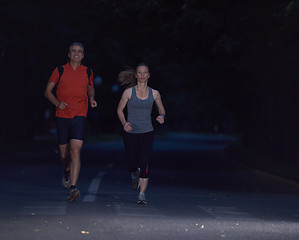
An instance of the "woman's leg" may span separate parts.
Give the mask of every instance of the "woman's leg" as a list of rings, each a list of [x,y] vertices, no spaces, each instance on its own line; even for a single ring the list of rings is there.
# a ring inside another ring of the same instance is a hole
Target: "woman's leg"
[[[134,175],[136,175],[138,166],[137,167],[138,161],[138,150],[139,146],[138,141],[138,135],[125,132],[124,133],[123,138],[126,151],[127,159],[127,163],[128,171]]]
[[[131,181],[132,187],[135,191],[138,188],[139,180],[138,161],[139,142],[138,138],[138,134],[132,134],[124,132],[124,136],[123,137],[126,150],[127,158],[127,162],[128,170],[131,174]]]
[[[140,158],[139,165],[141,170],[140,175],[140,192],[145,193],[148,184],[149,178],[149,162],[151,158],[152,152],[152,148],[154,137],[154,132],[148,132],[150,133],[146,133],[142,134],[140,145]]]
[[[140,188],[140,192],[146,193],[145,192],[148,184],[149,178],[141,178],[140,176],[139,180]]]

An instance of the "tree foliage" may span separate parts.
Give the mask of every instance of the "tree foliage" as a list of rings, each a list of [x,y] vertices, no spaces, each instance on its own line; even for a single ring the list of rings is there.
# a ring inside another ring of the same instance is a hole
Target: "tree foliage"
[[[121,91],[115,93],[111,89],[116,83],[117,74],[125,66],[134,66],[141,61],[149,63],[151,67],[151,76],[150,85],[160,91],[167,110],[167,128],[176,130],[199,131],[215,131],[215,125],[220,132],[238,133],[244,136],[246,144],[260,148],[275,149],[283,140],[286,144],[293,140],[293,150],[298,141],[291,129],[297,129],[293,119],[299,120],[296,108],[297,98],[295,90],[297,86],[298,38],[299,5],[298,0],[257,1],[217,0],[206,1],[200,0],[175,0],[171,1],[153,0],[101,0],[73,1],[71,5],[66,1],[22,1],[12,0],[1,4],[0,18],[3,23],[0,27],[0,48],[2,71],[1,100],[4,104],[1,117],[1,140],[17,136],[26,138],[42,131],[45,109],[52,108],[43,97],[43,91],[52,70],[58,65],[67,62],[67,47],[73,41],[82,41],[86,48],[84,64],[92,67],[96,75],[102,76],[103,83],[95,89],[100,106],[99,110],[101,131],[114,131],[119,128],[115,112]],[[291,150],[286,148],[282,155]]]

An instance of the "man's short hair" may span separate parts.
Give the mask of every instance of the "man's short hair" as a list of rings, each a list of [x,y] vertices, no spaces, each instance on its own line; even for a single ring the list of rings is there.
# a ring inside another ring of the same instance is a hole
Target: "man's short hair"
[[[82,47],[84,53],[84,45],[80,42],[72,42],[74,43],[70,44],[69,49],[69,53],[71,49],[73,46],[78,46]]]

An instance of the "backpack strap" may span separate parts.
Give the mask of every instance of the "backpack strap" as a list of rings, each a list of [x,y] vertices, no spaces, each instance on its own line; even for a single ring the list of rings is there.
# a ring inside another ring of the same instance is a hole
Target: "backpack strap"
[[[86,71],[87,72],[88,80],[89,80],[92,72],[91,68],[88,67]]]
[[[57,67],[59,74],[59,76],[57,84],[59,83],[62,73],[63,75],[64,70],[63,66],[60,65],[58,66]]]
[[[59,83],[62,73],[63,75],[64,70],[63,66],[60,65],[58,66],[57,67],[59,74],[59,76],[57,84]],[[88,80],[90,77],[92,72],[91,68],[87,68],[86,73],[87,71]]]

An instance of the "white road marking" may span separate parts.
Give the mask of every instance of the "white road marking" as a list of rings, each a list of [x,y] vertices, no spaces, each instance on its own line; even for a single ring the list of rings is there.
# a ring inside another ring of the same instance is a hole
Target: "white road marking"
[[[99,188],[102,178],[106,173],[105,171],[100,171],[97,175],[91,182],[88,189],[88,194],[84,197],[83,202],[95,202],[96,198],[96,194],[98,193]],[[113,163],[111,163],[105,168],[108,169],[109,169],[113,167]]]
[[[99,172],[97,175],[92,181],[89,186],[88,191],[89,194],[97,194],[99,187],[102,177],[107,173],[104,172]]]
[[[114,164],[112,163],[111,163],[107,165],[106,169],[111,169],[112,168]]]
[[[65,215],[66,213],[67,205],[67,201],[63,202],[58,202],[60,203],[51,202],[46,202],[42,204],[36,205],[28,205],[23,207],[20,213],[22,215],[43,215],[50,216],[61,215]],[[102,178],[106,173],[105,171],[100,171],[96,176],[91,182],[88,189],[88,194],[84,197],[83,202],[95,202],[96,198]],[[109,164],[105,169],[109,169],[113,167],[113,164]],[[12,191],[14,192],[21,193],[19,192],[24,192],[28,193],[28,191],[21,190],[19,191]],[[57,194],[57,191],[49,191],[46,193],[50,193]],[[40,191],[30,191],[32,192],[36,192],[40,193]]]
[[[97,174],[97,175],[91,182],[88,189],[88,194],[84,197],[83,202],[95,202],[97,191],[98,193],[99,188],[102,178],[106,173],[101,171]]]

